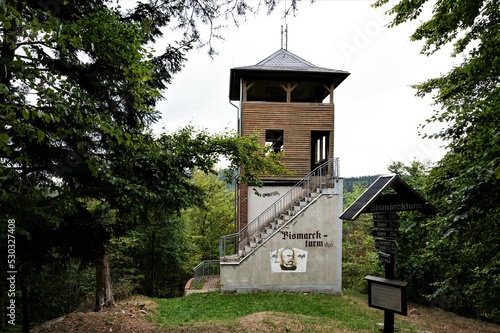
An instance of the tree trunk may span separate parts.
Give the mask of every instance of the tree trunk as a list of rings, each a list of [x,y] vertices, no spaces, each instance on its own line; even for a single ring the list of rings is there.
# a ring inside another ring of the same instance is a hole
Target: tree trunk
[[[18,37],[19,31],[18,21],[14,19],[10,21],[11,25],[10,29],[3,29],[0,31],[0,35],[2,42],[0,46],[0,53],[2,61],[2,66],[0,66],[0,83],[6,86],[10,90],[12,87],[12,82],[13,76],[11,67],[15,57],[15,53],[17,46]],[[13,5],[20,13],[22,10],[22,5],[20,1],[18,2],[7,1],[6,5]],[[0,105],[4,105],[8,94],[2,93],[0,96]],[[12,47],[13,44],[16,47]]]
[[[151,296],[157,296],[155,290],[156,292],[156,234],[153,230],[151,238],[151,252],[150,257],[151,255],[150,280]]]
[[[96,263],[96,302],[94,311],[99,312],[104,307],[106,308],[112,306],[116,306],[112,292],[112,291],[109,260],[107,254],[103,254],[103,255],[99,257]]]
[[[6,328],[6,324],[5,317],[6,316],[4,302],[4,288],[3,284],[4,283],[0,284],[0,331],[2,331]]]

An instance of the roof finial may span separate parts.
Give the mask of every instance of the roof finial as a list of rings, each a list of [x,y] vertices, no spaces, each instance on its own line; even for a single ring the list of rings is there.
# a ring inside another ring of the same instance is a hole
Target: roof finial
[[[284,31],[283,29],[283,25],[281,25],[281,48],[287,50],[288,42],[288,29],[287,20],[288,11],[287,7],[286,0],[284,2],[285,9],[284,12]],[[282,38],[284,37],[285,39]]]
[[[288,38],[288,28],[286,24],[285,23],[285,27],[283,31],[283,25],[281,25],[281,48],[287,50]],[[285,42],[283,39],[285,36]]]

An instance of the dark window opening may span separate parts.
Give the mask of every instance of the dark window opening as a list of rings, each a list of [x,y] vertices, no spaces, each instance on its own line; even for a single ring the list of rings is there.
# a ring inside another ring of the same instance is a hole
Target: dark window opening
[[[311,170],[315,169],[315,168],[329,160],[329,140],[330,132],[326,131],[311,131]]]
[[[266,130],[266,138],[265,142],[266,146],[270,146],[274,152],[280,152],[283,150],[284,144],[284,131],[282,130]]]

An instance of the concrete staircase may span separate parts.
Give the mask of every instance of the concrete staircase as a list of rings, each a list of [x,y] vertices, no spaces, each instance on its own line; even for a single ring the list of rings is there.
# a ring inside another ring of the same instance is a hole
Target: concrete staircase
[[[334,158],[321,165],[314,170],[300,181],[265,210],[256,218],[248,224],[237,233],[221,237],[220,242],[220,261],[228,263],[233,262],[240,262],[252,253],[264,242],[277,232],[288,223],[304,209],[314,202],[318,195],[335,188],[336,180],[338,180],[338,159]]]
[[[238,257],[234,256],[223,261],[238,261],[249,255],[256,250],[259,245],[274,234],[278,232],[279,230],[296,216],[306,207],[311,204],[314,200],[321,192],[319,189],[317,189],[308,193],[295,202],[289,209],[287,209],[280,213],[278,217],[270,219],[263,224],[261,228],[248,237],[248,242],[243,241],[239,249]]]
[[[258,223],[254,222],[239,233],[227,236],[231,238],[235,247],[237,247],[237,253],[226,255],[220,255],[220,261],[227,263],[237,263],[243,260],[250,255],[263,243],[296,217],[303,210],[310,205],[314,203],[315,199],[324,191],[328,191],[327,187],[317,188],[313,190],[305,189],[301,191],[301,195],[296,197],[287,207],[275,212],[272,216]],[[222,243],[225,237],[221,238]]]

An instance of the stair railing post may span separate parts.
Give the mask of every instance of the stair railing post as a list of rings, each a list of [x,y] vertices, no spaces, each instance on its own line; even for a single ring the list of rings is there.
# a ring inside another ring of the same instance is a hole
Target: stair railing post
[[[309,177],[306,182],[307,189],[305,190],[307,191],[306,195],[309,196],[311,192],[311,177]]]
[[[275,223],[277,227],[277,216],[276,203],[273,208],[274,212],[273,213],[274,218],[273,216],[273,223]]]

